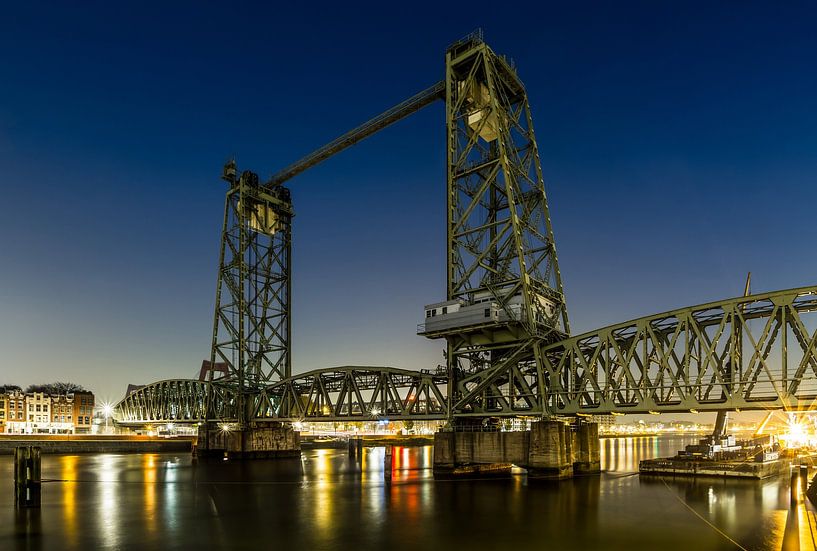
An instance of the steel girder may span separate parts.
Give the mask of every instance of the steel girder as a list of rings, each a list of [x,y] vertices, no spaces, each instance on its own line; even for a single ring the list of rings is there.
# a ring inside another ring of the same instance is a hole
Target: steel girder
[[[129,394],[114,406],[113,417],[117,423],[127,425],[137,425],[155,423],[195,423],[209,420],[232,419],[237,418],[237,399],[233,387],[203,381],[183,379],[181,380],[163,380],[145,386]],[[208,400],[210,400],[210,413],[208,416]]]
[[[246,396],[251,415],[246,421],[270,420],[331,422],[336,421],[406,420],[445,419],[447,403],[445,396],[447,378],[445,374],[381,367],[346,366],[313,371],[288,378]],[[232,385],[193,380],[167,380],[151,384],[131,393],[114,407],[114,418],[118,423],[135,425],[166,422],[189,423],[208,421],[239,422],[238,409],[239,400]],[[212,401],[209,415],[207,405],[208,395]]]
[[[817,404],[817,287],[804,287],[731,299],[677,310],[611,326],[541,347],[542,377],[548,386],[547,403],[550,412],[556,414],[597,413],[626,413],[768,409],[809,410]]]
[[[255,417],[293,420],[328,421],[363,421],[377,419],[397,420],[402,419],[440,419],[445,417],[447,405],[445,394],[447,376],[443,374],[386,367],[346,366],[325,370],[318,370],[295,376],[270,386],[260,395],[256,404]]]

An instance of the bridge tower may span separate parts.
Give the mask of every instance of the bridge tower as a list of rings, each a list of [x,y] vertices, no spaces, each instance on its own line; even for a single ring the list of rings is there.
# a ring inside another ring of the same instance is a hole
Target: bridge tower
[[[262,186],[257,175],[246,170],[238,177],[235,162],[231,161],[225,166],[223,178],[230,186],[226,196],[218,275],[211,355],[211,363],[225,363],[227,375],[217,381],[237,385],[242,394],[255,393],[271,383],[291,376],[290,337],[291,330],[290,317],[291,278],[290,274],[292,205],[288,188],[281,186],[270,187]],[[239,418],[246,419],[255,412],[239,407]]]
[[[217,284],[210,364],[206,371],[211,390],[208,399],[208,419],[229,420],[234,444],[223,442],[213,443],[212,434],[223,436],[223,431],[208,425],[204,445],[239,453],[245,452],[246,432],[257,432],[257,420],[271,404],[263,402],[264,388],[291,375],[290,335],[291,257],[291,224],[293,212],[289,189],[283,186],[269,186],[260,183],[257,174],[246,170],[239,175],[234,160],[225,165],[222,177],[229,185],[226,195]]]
[[[447,51],[445,89],[447,136],[447,301],[426,306],[426,320],[418,332],[430,338],[446,338],[449,376],[449,420],[478,416],[546,413],[543,373],[538,367],[538,344],[559,341],[569,333],[569,324],[540,163],[526,91],[511,61],[494,53],[476,32],[450,46]]]

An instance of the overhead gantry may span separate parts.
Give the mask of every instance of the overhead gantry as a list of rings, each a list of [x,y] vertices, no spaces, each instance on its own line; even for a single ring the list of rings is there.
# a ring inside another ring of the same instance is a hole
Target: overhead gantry
[[[229,422],[244,426],[265,421],[404,419],[445,419],[454,424],[470,422],[468,418],[624,413],[709,411],[780,408],[809,411],[817,398],[817,325],[812,317],[817,305],[817,286],[759,294],[675,310],[572,336],[529,104],[524,87],[512,63],[492,51],[477,32],[451,45],[446,52],[445,79],[281,170],[265,182],[229,162],[222,177],[228,182],[211,352],[206,381],[176,380],[156,382],[125,397],[115,408],[115,418],[122,423],[187,422]],[[285,181],[439,99],[446,101],[446,293],[443,301],[428,305],[418,334],[445,341],[447,362],[444,372],[422,372],[383,367],[339,367],[292,375],[290,310],[293,207]]]

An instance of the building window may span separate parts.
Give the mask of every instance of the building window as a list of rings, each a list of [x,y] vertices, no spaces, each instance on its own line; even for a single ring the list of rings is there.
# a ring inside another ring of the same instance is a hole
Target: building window
[[[490,308],[486,308],[484,311],[484,315],[486,318],[490,317]]]
[[[431,312],[432,311],[428,310],[426,312],[426,318],[432,317],[431,316]]]
[[[442,314],[447,314],[447,307],[443,307],[442,310]]]

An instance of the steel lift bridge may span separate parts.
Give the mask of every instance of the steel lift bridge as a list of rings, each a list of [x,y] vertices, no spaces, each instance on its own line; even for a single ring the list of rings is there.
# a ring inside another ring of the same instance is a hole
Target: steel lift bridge
[[[122,424],[229,422],[241,427],[261,421],[324,421],[386,419],[447,419],[456,425],[477,422],[486,417],[774,409],[811,410],[817,396],[817,286],[733,298],[650,316],[571,336],[542,173],[526,91],[512,62],[490,50],[479,31],[451,45],[446,52],[445,79],[349,132],[264,181],[229,162],[223,176],[229,186],[226,197],[211,352],[202,380],[168,380],[152,383],[128,395],[115,406],[115,419]],[[445,101],[446,125],[447,286],[445,300],[428,306],[418,334],[446,341],[446,370],[415,371],[386,367],[344,366],[293,375],[291,368],[290,278],[292,202],[284,183],[321,161],[438,100]]]

